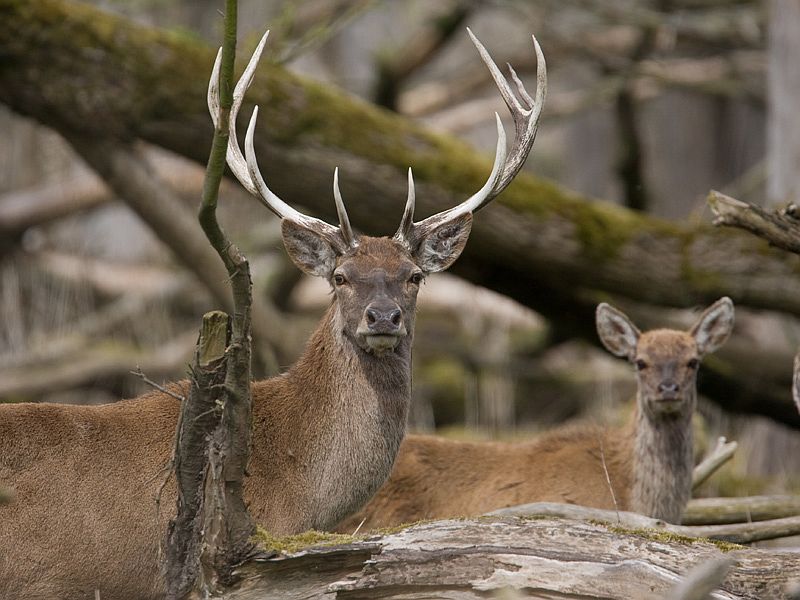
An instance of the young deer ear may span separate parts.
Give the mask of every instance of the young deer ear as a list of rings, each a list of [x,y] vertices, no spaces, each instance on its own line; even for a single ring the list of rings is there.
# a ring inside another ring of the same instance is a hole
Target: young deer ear
[[[472,213],[467,213],[449,221],[445,222],[432,230],[420,241],[413,252],[413,257],[416,263],[424,272],[429,273],[443,271],[453,264],[463,250],[471,231],[472,221]]]
[[[604,346],[614,355],[627,358],[630,362],[634,360],[636,355],[636,349],[641,332],[624,313],[605,303],[600,303],[596,310],[596,324],[599,337]]]
[[[734,308],[731,299],[727,297],[723,297],[707,308],[689,332],[694,338],[701,356],[715,351],[725,343],[731,333],[734,322]]]
[[[332,243],[318,232],[303,226],[289,219],[283,219],[281,223],[282,234],[284,245],[289,256],[296,266],[309,275],[330,278],[336,265],[337,252]]]

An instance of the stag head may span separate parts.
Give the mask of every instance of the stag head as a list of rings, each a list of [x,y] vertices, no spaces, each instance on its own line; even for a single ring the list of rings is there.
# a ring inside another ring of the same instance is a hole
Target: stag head
[[[255,106],[246,134],[244,156],[237,140],[235,122],[245,94],[252,81],[269,32],[263,36],[234,90],[229,122],[228,165],[241,184],[281,219],[284,245],[293,262],[305,273],[325,278],[332,286],[338,308],[336,316],[341,331],[364,351],[380,356],[389,354],[411,337],[418,289],[426,274],[447,269],[460,255],[470,234],[473,213],[487,204],[508,185],[521,168],[533,145],[539,118],[546,94],[546,68],[543,55],[537,41],[532,38],[538,62],[536,96],[532,99],[509,64],[510,73],[520,98],[516,96],[480,41],[467,29],[468,33],[489,70],[514,119],[516,135],[511,151],[507,156],[505,133],[500,118],[496,115],[498,142],[492,171],[484,186],[471,197],[457,206],[414,223],[415,193],[412,171],[408,170],[408,194],[401,223],[394,236],[378,238],[355,234],[350,223],[338,185],[338,168],[334,170],[333,192],[339,225],[334,226],[293,209],[268,188],[258,167],[253,140],[258,111]],[[215,127],[219,119],[219,52],[209,84],[208,104]]]

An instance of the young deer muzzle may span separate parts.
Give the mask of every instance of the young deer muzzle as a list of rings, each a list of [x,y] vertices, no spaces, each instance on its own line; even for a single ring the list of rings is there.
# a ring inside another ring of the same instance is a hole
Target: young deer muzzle
[[[465,442],[412,434],[404,438],[391,476],[366,507],[337,526],[338,531],[351,532],[361,523],[367,528],[392,526],[417,520],[481,514],[498,508],[541,501],[569,503],[608,509],[632,510],[653,517],[678,523],[691,491],[693,460],[691,419],[696,403],[696,376],[701,357],[723,345],[731,331],[734,313],[732,302],[724,297],[708,308],[689,331],[658,329],[642,333],[622,312],[604,303],[596,309],[597,327],[601,340],[611,352],[636,364],[638,389],[635,416],[626,427],[615,429],[592,425],[572,426],[556,429],[529,443]]]
[[[448,268],[464,249],[474,213],[508,186],[531,150],[546,89],[545,61],[534,39],[539,68],[536,98],[531,98],[516,78],[519,101],[478,40],[469,33],[513,115],[517,133],[510,155],[506,155],[505,135],[498,119],[498,146],[491,175],[481,190],[460,205],[415,223],[414,219],[415,193],[410,169],[405,211],[394,237],[354,235],[338,187],[338,171],[334,172],[333,191],[339,222],[338,227],[294,210],[267,187],[256,163],[253,140],[257,109],[250,120],[243,155],[236,138],[235,120],[266,39],[265,35],[234,91],[227,162],[241,184],[281,218],[282,235],[287,254],[303,272],[326,279],[333,288],[332,302],[297,362],[281,376],[253,383],[253,429],[251,457],[243,494],[255,520],[275,534],[297,533],[312,528],[328,528],[363,505],[388,476],[404,433],[411,390],[411,348],[417,292],[425,275]],[[153,391],[135,400],[97,407],[44,404],[0,405],[0,480],[16,490],[15,501],[0,508],[0,598],[50,599],[55,598],[92,598],[97,589],[104,600],[163,598],[164,585],[159,573],[158,552],[177,493],[172,480],[164,487],[159,522],[155,500],[170,457],[179,407],[172,397]],[[209,85],[208,104],[215,125],[219,117],[218,58]]]

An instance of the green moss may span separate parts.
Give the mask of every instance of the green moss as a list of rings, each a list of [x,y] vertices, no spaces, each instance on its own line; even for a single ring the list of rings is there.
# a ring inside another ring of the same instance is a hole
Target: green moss
[[[364,538],[351,535],[316,531],[311,530],[298,534],[286,536],[275,536],[259,526],[253,539],[267,550],[273,550],[282,553],[294,553],[311,547],[340,545],[352,543]]]
[[[743,549],[745,546],[729,542],[707,538],[693,537],[675,533],[665,530],[650,528],[628,528],[599,521],[595,521],[595,524],[602,525],[612,532],[621,535],[633,535],[648,540],[657,542],[690,545],[700,543],[709,543],[715,545],[721,552],[729,552]]]

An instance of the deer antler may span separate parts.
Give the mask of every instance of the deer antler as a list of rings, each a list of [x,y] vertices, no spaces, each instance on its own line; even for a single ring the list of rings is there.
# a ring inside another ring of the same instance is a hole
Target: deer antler
[[[237,138],[235,123],[246,92],[253,80],[256,69],[269,34],[268,30],[261,39],[236,86],[233,93],[233,100],[229,116],[229,139],[226,157],[231,171],[247,191],[258,199],[281,219],[288,219],[318,232],[323,235],[342,253],[357,246],[357,241],[354,236],[338,185],[338,167],[334,172],[333,190],[336,208],[340,223],[338,227],[329,224],[319,219],[303,214],[290,206],[269,189],[261,174],[256,161],[253,138],[259,107],[255,107],[249,123],[245,140],[245,156],[243,156]],[[213,67],[208,90],[208,105],[214,125],[218,126],[220,108],[219,97],[219,72],[221,60],[221,48]]]
[[[412,173],[408,171],[408,195],[403,217],[394,238],[410,247],[440,225],[466,214],[475,212],[487,204],[504,190],[520,170],[532,148],[546,94],[547,83],[545,59],[536,38],[532,36],[537,59],[537,86],[535,98],[530,96],[513,68],[509,65],[510,74],[519,95],[519,100],[483,45],[468,27],[468,32],[482,59],[487,66],[513,118],[515,125],[515,139],[509,156],[506,150],[506,136],[500,117],[495,113],[498,138],[494,164],[490,175],[483,187],[475,194],[457,206],[431,216],[417,223],[413,222],[415,195]],[[242,76],[235,87],[229,118],[229,137],[227,160],[230,169],[243,186],[281,219],[288,219],[315,230],[326,237],[342,253],[357,245],[338,186],[338,167],[334,173],[333,191],[340,223],[337,227],[293,209],[268,188],[257,165],[253,141],[253,136],[259,108],[256,105],[250,120],[245,141],[245,157],[241,151],[236,134],[235,123],[246,92],[252,82],[257,65],[269,34],[268,30],[258,44]],[[220,111],[218,82],[221,57],[221,49],[213,68],[208,90],[208,104],[214,126],[218,125]]]
[[[424,238],[427,233],[441,225],[464,214],[475,212],[487,204],[504,190],[520,170],[532,148],[538,126],[538,121],[545,101],[547,86],[546,61],[536,38],[532,36],[533,43],[537,58],[537,86],[535,98],[531,97],[512,67],[508,65],[511,77],[517,89],[520,99],[516,97],[510,85],[494,62],[486,49],[468,27],[468,34],[490,72],[513,118],[515,125],[515,139],[510,154],[506,159],[505,134],[500,118],[496,113],[498,140],[495,160],[492,171],[485,185],[475,194],[467,200],[455,207],[431,216],[417,223],[413,223],[413,219],[405,217],[414,213],[413,194],[409,193],[409,198],[400,227],[394,237],[412,247],[416,240]]]

